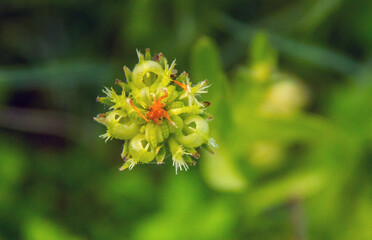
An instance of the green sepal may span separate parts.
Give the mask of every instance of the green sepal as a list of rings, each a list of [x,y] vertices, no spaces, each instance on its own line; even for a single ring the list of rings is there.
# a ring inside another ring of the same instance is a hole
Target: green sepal
[[[188,77],[188,73],[186,72],[182,72],[176,79],[178,82],[185,83]]]
[[[181,108],[185,106],[186,105],[182,102],[180,101],[177,101],[173,102],[169,104],[168,104],[167,108],[168,110],[173,109]]]
[[[158,55],[159,57],[159,62],[162,68],[165,69],[167,64],[167,61],[164,55],[162,55],[164,54],[160,52]]]
[[[106,116],[107,115],[102,113],[100,114],[99,114],[95,117],[93,117],[94,120],[99,123],[105,125]]]
[[[174,115],[176,116],[171,116],[170,118],[175,125],[175,126],[171,124],[171,123],[167,121],[167,124],[169,128],[169,132],[172,133],[176,133],[182,131],[182,129],[184,125],[183,121],[181,117]]]
[[[187,106],[179,108],[169,110],[168,112],[170,116],[184,114],[184,113],[191,114],[199,114],[203,112],[203,108],[202,110],[201,107],[197,105],[190,105],[192,106]]]
[[[184,151],[187,153],[191,154],[194,158],[198,159],[200,156],[200,155],[196,149],[195,148],[185,147],[184,146]]]
[[[161,128],[159,125],[152,122],[148,122],[146,125],[145,135],[146,139],[151,145],[151,146],[155,148],[158,144],[164,141],[162,134]]]
[[[130,170],[132,170],[134,166],[139,162],[132,158],[129,159],[127,159],[123,162],[125,163],[118,169],[121,171],[122,171],[128,168]]]
[[[174,137],[170,137],[168,140],[168,146],[171,154],[174,155],[178,152],[181,151],[183,152],[181,145],[176,141]]]
[[[140,133],[143,133],[144,134],[146,130],[146,125],[142,125],[140,129]]]
[[[126,79],[128,83],[132,82],[132,73],[128,67],[125,66],[123,67]]]
[[[179,132],[175,135],[177,142],[186,147],[193,148],[201,146],[204,143],[208,141],[209,131],[209,127],[207,121],[198,115],[192,115],[185,118],[184,122],[185,126],[184,129],[187,130],[185,133],[183,131]],[[190,124],[195,124],[195,128],[190,126],[192,125]]]
[[[196,160],[195,162],[189,155],[184,155],[183,158],[188,165],[193,166],[196,164]]]
[[[169,136],[169,128],[167,123],[165,119],[164,119],[160,125],[159,125],[160,127],[163,139],[167,139]]]
[[[136,52],[137,50],[137,54],[139,62],[143,62],[144,60],[144,56],[137,48]]]
[[[145,60],[151,60],[151,53],[149,48],[147,48],[145,54]]]
[[[112,98],[108,97],[97,97],[96,101],[106,105],[109,106],[110,106],[114,105],[114,101],[113,103]]]
[[[122,95],[125,96],[126,96],[126,93],[130,93],[131,92],[131,88],[130,88],[129,84],[125,83],[122,81],[118,79],[116,79],[115,83],[121,87],[122,89]]]
[[[126,157],[129,153],[129,140],[127,140],[124,142],[123,149],[121,154],[121,158],[123,159],[126,159]]]
[[[167,87],[168,94],[168,98],[166,100],[167,103],[170,104],[176,100],[178,98],[179,94],[176,90],[176,87],[172,85],[171,85]]]
[[[128,161],[124,162],[124,163],[119,169],[120,171],[124,171],[126,169],[130,166],[131,162]]]
[[[164,146],[162,145],[157,148],[157,153],[156,157],[155,157],[158,164],[162,164],[164,160],[166,154],[166,150]]]
[[[128,116],[131,119],[139,123],[140,124],[142,124],[146,122],[145,119],[144,119],[135,111],[133,111],[129,113]],[[141,111],[142,114],[142,111],[144,115],[144,111],[139,110]]]
[[[156,155],[155,148],[151,147],[151,144],[146,140],[145,135],[141,134],[138,134],[130,140],[129,147],[129,154],[131,155],[135,162],[138,162],[147,163],[151,161],[155,158]]]
[[[209,153],[214,154],[215,151],[206,144],[202,144],[201,147],[202,148],[209,152]]]

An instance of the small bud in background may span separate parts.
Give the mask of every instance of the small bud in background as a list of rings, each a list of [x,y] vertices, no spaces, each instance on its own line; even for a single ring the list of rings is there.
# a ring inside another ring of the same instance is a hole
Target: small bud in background
[[[280,80],[271,85],[268,90],[264,101],[261,107],[261,111],[263,114],[274,115],[281,115],[285,116],[294,114],[307,105],[309,99],[309,95],[308,91],[304,85],[298,81],[294,80],[286,80]]]
[[[253,65],[250,70],[251,72],[251,77],[252,81],[259,83],[263,83],[269,81],[271,76],[274,69],[274,67],[271,62],[261,62]]]
[[[275,142],[269,141],[256,141],[250,146],[247,154],[247,158],[246,158],[251,165],[257,169],[262,170],[269,170],[274,168],[280,165],[280,164],[283,159],[283,151],[284,151],[283,147],[279,144]]]

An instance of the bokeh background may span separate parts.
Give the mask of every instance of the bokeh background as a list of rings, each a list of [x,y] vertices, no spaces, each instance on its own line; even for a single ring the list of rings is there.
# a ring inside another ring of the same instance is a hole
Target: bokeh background
[[[364,0],[225,0],[221,1],[175,0],[131,0],[127,1],[69,0],[0,0],[0,240],[51,240],[170,239],[271,239],[349,239],[372,240],[372,148],[372,60],[372,2]],[[113,140],[106,143],[97,137],[105,131],[104,127],[94,122],[91,118],[106,109],[95,101],[104,86],[114,86],[115,78],[124,79],[123,66],[133,67],[137,61],[136,49],[150,48],[152,53],[163,52],[170,61],[176,58],[179,71],[188,71],[193,82],[208,78],[212,85],[207,100],[211,102],[210,111],[214,116],[211,126],[212,135],[220,146],[214,155],[204,152],[195,167],[176,175],[170,160],[164,165],[141,165],[130,171],[119,172],[122,142]]]

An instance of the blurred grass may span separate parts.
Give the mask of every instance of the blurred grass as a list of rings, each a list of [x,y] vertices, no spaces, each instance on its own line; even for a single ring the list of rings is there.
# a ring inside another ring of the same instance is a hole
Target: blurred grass
[[[7,68],[3,67],[0,72],[0,85],[7,87],[15,87],[19,89],[26,88],[42,88],[40,89],[51,87],[74,87],[78,83],[84,85],[89,85],[93,82],[96,84],[100,84],[104,83],[106,78],[110,77],[109,65],[104,63],[94,63],[87,61],[76,61],[72,60],[67,62],[54,62],[48,63],[42,66],[22,67],[9,67]]]

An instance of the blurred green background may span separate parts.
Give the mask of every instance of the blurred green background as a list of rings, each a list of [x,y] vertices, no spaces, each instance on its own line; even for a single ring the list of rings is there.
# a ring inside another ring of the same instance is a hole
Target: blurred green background
[[[188,239],[299,239],[349,239],[372,240],[372,147],[372,27],[372,2],[364,0],[236,0],[232,1],[160,0],[99,1],[95,0],[0,0],[0,240],[26,239],[30,240],[139,239]],[[214,155],[204,152],[195,167],[176,175],[170,161],[163,165],[141,165],[131,171],[119,172],[121,141],[105,142],[97,137],[106,130],[91,118],[105,109],[94,101],[104,86],[113,86],[115,78],[124,79],[123,64],[132,68],[137,61],[135,49],[150,48],[153,53],[163,52],[171,62],[176,57],[179,71],[188,71],[194,83],[208,78],[212,85],[206,100],[211,102],[209,109],[215,118],[211,123],[212,135],[220,146]]]

